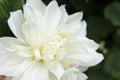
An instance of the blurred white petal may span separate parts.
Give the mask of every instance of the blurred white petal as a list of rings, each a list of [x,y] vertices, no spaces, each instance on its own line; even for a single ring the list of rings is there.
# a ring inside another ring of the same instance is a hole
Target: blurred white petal
[[[25,60],[25,59],[13,54],[14,53],[8,52],[3,49],[4,50],[0,52],[0,74],[7,76],[20,76],[20,73],[21,75],[24,70],[26,66],[27,67],[28,64]]]
[[[64,70],[61,64],[57,62],[53,61],[55,62],[50,62],[48,66],[49,70],[55,75],[56,75],[59,80],[63,75],[64,73]]]
[[[24,36],[22,32],[22,25],[24,21],[23,12],[20,10],[13,12],[10,13],[10,18],[8,20],[8,24],[11,30],[14,34],[19,40],[24,41]]]
[[[67,11],[66,13],[65,5],[64,5],[60,6],[60,7],[62,15],[60,22],[60,25],[65,24],[67,22],[68,16]]]
[[[81,27],[79,31],[78,32],[78,36],[82,37],[81,36],[85,37],[87,34],[87,33],[86,29],[87,25],[86,21],[82,21],[81,23]]]
[[[87,66],[87,67],[89,66],[93,66],[99,63],[104,59],[102,54],[97,53],[95,52],[91,52],[93,53],[84,54],[80,54],[76,53],[71,55],[71,59],[79,62],[77,63],[81,65],[83,66]]]
[[[79,72],[79,70],[75,68],[72,68],[68,69],[65,73],[63,77],[63,80],[86,80],[87,78],[87,76],[81,72]]]
[[[26,69],[21,78],[21,80],[40,80],[40,79],[44,80],[48,80],[49,76],[48,77],[49,74],[47,69],[45,65],[43,64],[37,63],[39,62],[35,62],[33,63]]]
[[[26,5],[30,6],[35,9],[38,10],[44,14],[46,7],[46,5],[40,0],[27,0],[27,1]]]
[[[46,33],[51,34],[55,33],[56,28],[59,23],[59,22],[61,18],[61,11],[59,7],[58,6],[57,2],[55,1],[51,1],[47,7],[46,9],[45,16],[45,20],[44,25],[46,32]]]

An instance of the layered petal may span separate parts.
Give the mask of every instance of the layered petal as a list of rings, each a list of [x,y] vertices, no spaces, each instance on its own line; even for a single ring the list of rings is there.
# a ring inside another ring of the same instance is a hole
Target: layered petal
[[[63,77],[63,80],[86,80],[87,78],[87,76],[81,72],[79,72],[79,70],[75,68],[72,68],[68,69],[65,73]]]
[[[60,9],[62,14],[60,22],[59,26],[60,25],[66,24],[66,23],[68,19],[68,15],[65,8],[65,5],[61,5],[63,6],[60,6]]]
[[[79,31],[77,33],[78,36],[82,37],[86,37],[87,33],[86,29],[87,25],[86,21],[82,21],[81,23],[81,27]]]
[[[20,80],[42,80],[40,79],[44,80],[48,80],[49,78],[48,74],[49,76],[48,71],[48,70],[44,64],[43,62],[43,64],[38,62],[35,62],[31,63],[31,64],[25,71],[21,77]]]
[[[76,34],[81,28],[81,21],[83,14],[82,12],[78,12],[78,13],[73,14],[68,17],[68,20],[65,28],[64,28],[66,33],[70,34],[71,35],[76,35]]]
[[[57,80],[57,78],[53,73],[49,72],[49,79],[47,80]]]
[[[26,66],[27,68],[27,64],[28,65],[26,61],[24,61],[25,59],[20,57],[16,55],[11,53],[12,52],[5,51],[3,48],[0,53],[0,74],[3,75],[15,77],[15,76],[19,77],[23,72],[25,68]]]
[[[80,44],[80,46],[85,47],[88,51],[92,51],[90,50],[95,51],[99,48],[99,44],[98,44],[94,41],[85,37],[77,37],[76,40],[77,43]],[[77,41],[78,41],[79,42],[77,42]]]
[[[25,5],[31,6],[32,8],[37,10],[41,12],[43,14],[44,14],[46,7],[46,5],[40,0],[27,0],[27,3]]]
[[[88,76],[87,78],[87,75],[81,72],[79,72],[77,78],[77,80],[87,80]]]
[[[52,73],[56,76],[58,80],[63,76],[64,72],[64,70],[61,64],[55,61],[52,61],[54,62],[50,62],[48,65],[48,68],[50,71]]]
[[[16,46],[16,51],[12,53],[15,53],[20,56],[23,57],[27,58],[31,58],[31,60],[34,55],[33,53],[33,49],[28,46],[24,45],[16,45],[15,48]]]
[[[87,66],[83,66],[79,65],[77,68],[82,72],[84,72],[89,68]]]
[[[68,58],[72,59],[71,60],[71,63],[76,64],[83,66],[87,67],[96,65],[96,64],[100,63],[103,59],[103,55],[96,52],[97,48],[98,50],[99,45],[97,44],[92,40],[86,39],[88,38],[81,37],[77,37],[76,39],[75,37],[73,41],[73,39],[69,40],[66,46],[68,51],[69,51],[70,55],[69,53]]]
[[[25,43],[24,43],[20,41],[16,38],[10,37],[2,37],[4,38],[0,38],[0,45],[1,49],[5,49],[3,50],[8,51],[15,55],[18,55],[24,57],[28,57],[26,58],[31,57],[33,56],[31,48]]]
[[[69,15],[68,23],[70,21],[77,20],[75,19],[79,20],[79,22],[82,20],[83,16],[83,12],[79,12],[75,13],[71,15]]]
[[[3,37],[1,38],[0,39],[0,47],[3,48],[7,51],[8,51],[12,52],[16,50],[16,47],[14,46],[19,45],[24,45],[26,44],[20,41],[16,38],[10,37]]]
[[[36,47],[38,43],[39,42],[40,42],[41,35],[42,35],[45,29],[44,25],[43,27],[44,18],[42,14],[41,15],[41,11],[40,13],[39,11],[34,9],[29,6],[26,6],[25,4],[24,9],[24,14],[26,21],[26,23],[25,21],[22,27],[22,31],[25,37],[25,39],[32,47]],[[30,35],[32,36],[29,36]]]
[[[47,33],[47,35],[49,35],[55,33],[57,25],[59,24],[61,17],[61,11],[59,7],[58,6],[57,2],[55,1],[51,1],[47,7],[45,13],[45,22],[44,20],[45,33]]]
[[[14,34],[19,40],[24,41],[24,35],[22,33],[22,27],[24,20],[23,14],[21,10],[17,10],[19,11],[11,12],[10,14],[10,18],[8,20],[8,24],[10,28]]]
[[[41,27],[43,27],[43,23],[44,19],[43,15],[39,10],[35,10],[35,9],[28,5],[24,5],[23,7],[24,13],[25,23],[29,24],[30,25],[35,25],[33,27],[37,28],[36,27],[40,29],[37,30],[39,30],[43,29]],[[39,27],[38,27],[38,26],[39,26]]]
[[[39,45],[41,35],[37,34],[37,32],[35,28],[31,25],[27,26],[23,26],[23,29],[22,29],[24,36],[25,34],[25,39],[28,44],[33,48],[37,48]]]
[[[89,39],[85,37],[72,37],[66,44],[66,46],[69,52],[72,53],[84,53],[84,54],[88,53],[92,51],[96,51],[98,49],[99,45],[95,42],[94,41]],[[72,39],[73,38],[75,39]]]
[[[71,61],[73,61],[74,63],[74,60],[76,64],[77,62],[79,65],[86,66],[87,67],[96,65],[102,61],[103,59],[103,55],[95,52],[91,52],[93,53],[84,54],[80,54],[78,53],[72,54],[70,55]]]

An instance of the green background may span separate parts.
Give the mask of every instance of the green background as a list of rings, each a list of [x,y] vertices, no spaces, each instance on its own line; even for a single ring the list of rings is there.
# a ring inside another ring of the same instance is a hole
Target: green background
[[[88,80],[120,80],[120,0],[57,0],[57,1],[59,5],[64,4],[66,4],[66,8],[68,13],[71,14],[76,12],[83,11],[84,15],[84,18],[87,22],[87,35],[90,39],[94,39],[95,41],[101,45],[99,50],[97,51],[100,52],[104,55],[105,59],[104,58],[103,62],[96,66],[89,68],[89,70],[85,72],[88,76],[89,77]],[[13,36],[13,35],[9,28],[7,24],[7,20],[9,17],[9,12],[14,11],[20,9],[22,9],[22,7],[25,2],[24,0],[0,0],[0,37],[7,36]],[[44,4],[47,4],[52,0],[42,0],[46,3]]]

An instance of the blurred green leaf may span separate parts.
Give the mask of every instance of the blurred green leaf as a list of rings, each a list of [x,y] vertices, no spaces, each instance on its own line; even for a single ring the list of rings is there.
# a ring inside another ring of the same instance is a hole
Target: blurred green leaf
[[[112,47],[110,51],[109,49],[108,55],[105,62],[105,68],[106,72],[110,74],[112,76],[118,79],[120,78],[120,49],[118,47],[114,47],[113,49]]]
[[[107,74],[104,70],[103,64],[100,64],[94,67],[89,68],[87,72],[88,78],[87,80],[116,80],[110,76],[112,75]],[[102,63],[103,63],[103,62],[102,61]]]
[[[89,75],[88,74],[88,79],[86,80],[116,80],[111,77],[107,75],[103,72],[101,73],[103,74],[100,74],[95,72],[93,73]],[[99,70],[99,72],[100,72],[100,71]]]
[[[12,36],[12,32],[10,30],[6,21],[7,20],[3,20],[1,21],[0,22],[0,37],[5,36]],[[1,24],[1,22],[2,22],[2,23]]]
[[[22,8],[23,4],[24,4],[24,0],[0,0],[0,37],[3,36],[5,36],[12,35],[12,34],[9,28],[7,22],[8,17],[9,19],[9,13]]]
[[[5,19],[9,17],[9,12],[11,12],[19,9],[22,8],[23,3],[24,5],[24,0],[0,0],[0,14],[1,16],[0,17],[5,18]]]
[[[113,3],[107,6],[104,11],[105,17],[110,20],[111,20],[114,25],[119,26],[120,26],[120,2],[113,2]]]
[[[99,16],[90,16],[92,17],[88,17],[87,21],[88,25],[87,29],[88,31],[88,37],[98,41],[103,38],[107,36],[110,31],[112,27],[111,28],[111,23],[103,17]]]
[[[114,39],[115,45],[120,46],[120,29],[117,29],[116,34],[115,32]]]
[[[118,28],[117,33],[120,37],[120,29],[119,30]]]

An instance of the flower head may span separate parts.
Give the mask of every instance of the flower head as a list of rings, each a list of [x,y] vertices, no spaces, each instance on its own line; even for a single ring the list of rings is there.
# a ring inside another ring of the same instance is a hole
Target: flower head
[[[23,11],[21,10],[16,11],[10,13],[10,17],[8,20],[9,27],[16,37],[17,38],[9,37],[4,37],[0,38],[0,74],[5,75],[17,80],[86,80],[87,76],[81,72],[86,71],[88,67],[93,66],[97,64],[103,60],[103,55],[96,52],[97,48],[98,49],[99,45],[94,42],[94,41],[87,38],[86,35],[86,23],[82,18],[83,14],[82,12],[78,12],[74,14],[70,15],[68,15],[65,9],[65,6],[63,5],[59,7],[56,1],[51,1],[47,6],[40,0],[27,0],[26,4],[23,7]]]

